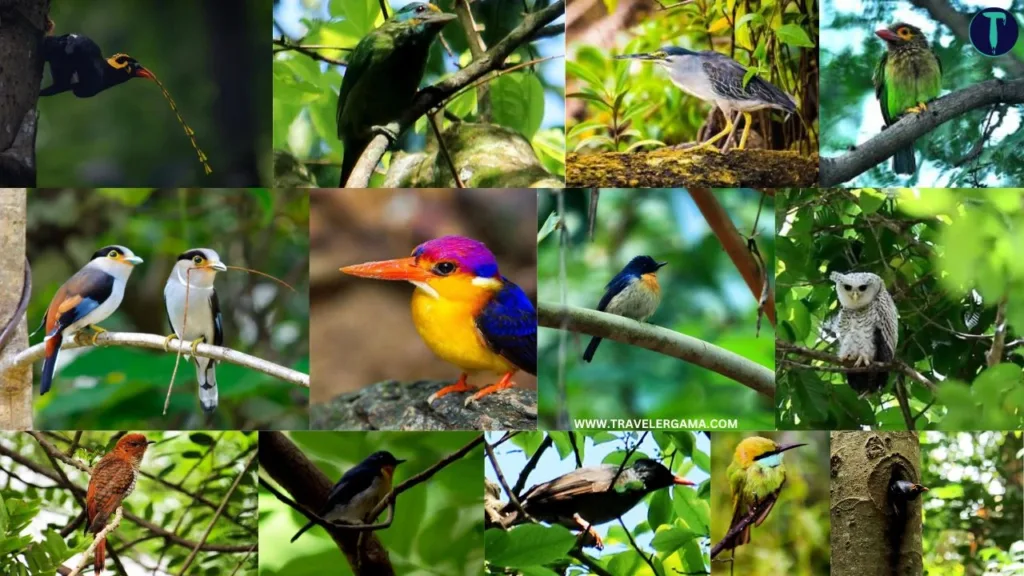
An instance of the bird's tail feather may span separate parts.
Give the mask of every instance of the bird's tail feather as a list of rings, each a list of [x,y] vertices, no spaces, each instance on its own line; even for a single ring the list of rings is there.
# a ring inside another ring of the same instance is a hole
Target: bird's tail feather
[[[62,343],[62,334],[58,332],[45,340],[45,358],[41,374],[40,391],[40,395],[45,395],[49,390],[51,386],[56,363]]]
[[[95,550],[95,572],[97,576],[102,574],[105,563],[105,549],[106,539],[104,536],[98,543]]]
[[[904,174],[908,175],[916,173],[916,163],[914,149],[912,146],[897,151],[894,155],[892,161],[892,167],[894,172],[898,174]]]
[[[204,412],[209,414],[216,410],[218,403],[218,391],[215,370],[215,361],[206,359],[205,365],[197,357],[196,366],[198,386],[198,393],[200,404]]]
[[[314,522],[310,522],[305,525],[291,538],[290,542],[294,543],[300,536],[316,524]]]
[[[589,343],[584,353],[583,357],[583,361],[587,362],[591,362],[596,351],[602,339],[603,338],[597,337],[593,337]]]

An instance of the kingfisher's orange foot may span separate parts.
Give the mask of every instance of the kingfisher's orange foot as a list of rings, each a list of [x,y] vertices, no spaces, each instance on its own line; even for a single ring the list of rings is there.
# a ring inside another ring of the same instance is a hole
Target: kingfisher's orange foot
[[[466,382],[468,376],[466,373],[462,373],[458,381],[454,384],[444,387],[431,395],[427,400],[427,405],[432,405],[434,401],[446,395],[457,392],[467,392],[475,389]]]
[[[507,373],[495,384],[485,387],[474,394],[465,401],[465,406],[468,406],[472,403],[477,401],[483,397],[502,390],[513,387],[512,377],[514,372]]]

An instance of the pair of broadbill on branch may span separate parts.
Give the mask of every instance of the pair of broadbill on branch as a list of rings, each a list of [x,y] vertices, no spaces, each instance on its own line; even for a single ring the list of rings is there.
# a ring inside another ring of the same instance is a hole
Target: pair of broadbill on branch
[[[40,328],[45,330],[45,354],[41,377],[40,394],[46,394],[51,387],[59,352],[65,339],[72,340],[85,328],[93,329],[92,343],[96,345],[96,337],[105,330],[96,325],[109,317],[121,304],[127,282],[136,265],[144,262],[128,248],[118,245],[109,245],[95,252],[88,263],[61,286],[52,299]],[[168,320],[173,332],[166,340],[167,345],[174,338],[192,342],[191,356],[196,368],[199,402],[205,413],[212,413],[218,405],[218,392],[214,360],[196,355],[196,348],[200,342],[220,346],[223,342],[222,315],[214,283],[216,273],[228,269],[214,250],[197,247],[179,255],[164,287],[164,299]]]

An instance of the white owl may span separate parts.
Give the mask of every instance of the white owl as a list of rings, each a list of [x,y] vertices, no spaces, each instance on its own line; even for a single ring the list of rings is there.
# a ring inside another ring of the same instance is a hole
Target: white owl
[[[878,275],[870,273],[846,273],[831,272],[830,279],[834,282],[841,306],[837,331],[839,336],[839,358],[846,362],[852,362],[854,366],[868,366],[872,361],[887,362],[893,360],[898,339],[898,311],[882,280]],[[886,385],[888,372],[873,372],[847,373],[847,383],[861,395],[878,391]]]

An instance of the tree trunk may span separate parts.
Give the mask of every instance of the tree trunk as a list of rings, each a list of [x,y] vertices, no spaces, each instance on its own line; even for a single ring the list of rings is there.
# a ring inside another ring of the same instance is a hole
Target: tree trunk
[[[10,321],[14,323],[6,345],[0,345],[0,366],[6,358],[11,357],[28,347],[27,322],[23,312],[12,318],[18,311],[23,294],[26,267],[25,252],[26,237],[25,233],[27,196],[25,189],[0,189],[0,334]],[[0,429],[9,430],[17,429],[23,430],[32,428],[32,366],[28,365],[0,373]]]
[[[920,482],[920,459],[918,435],[913,432],[882,432],[836,431],[831,433],[831,576],[917,576],[922,574],[922,518],[919,499],[908,503],[905,523],[901,522],[890,501],[888,487],[892,478]]]
[[[49,10],[49,0],[0,0],[0,186],[34,186],[36,181],[35,144],[37,114],[35,110],[42,77],[43,64],[39,46],[46,29],[46,16]]]

